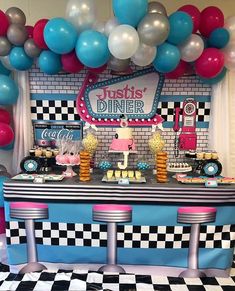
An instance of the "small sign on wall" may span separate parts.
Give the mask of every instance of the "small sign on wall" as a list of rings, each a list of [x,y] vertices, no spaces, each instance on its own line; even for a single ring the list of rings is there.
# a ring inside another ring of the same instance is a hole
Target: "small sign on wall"
[[[82,140],[83,135],[82,132],[82,122],[78,121],[79,122],[51,122],[42,121],[38,122],[33,122],[34,136],[35,144],[41,146],[54,146],[57,139],[58,140],[64,139],[69,140]]]

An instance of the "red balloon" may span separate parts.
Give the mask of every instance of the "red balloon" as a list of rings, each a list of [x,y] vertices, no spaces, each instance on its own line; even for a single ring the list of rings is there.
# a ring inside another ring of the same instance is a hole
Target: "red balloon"
[[[7,32],[9,25],[9,21],[7,17],[3,11],[1,9],[0,12],[0,36],[5,36]]]
[[[185,61],[181,60],[180,61],[178,65],[174,70],[170,72],[165,74],[165,77],[168,79],[175,79],[179,78],[184,75],[184,74],[187,70],[188,65]]]
[[[2,108],[0,108],[0,123],[10,124],[11,117],[9,112],[6,110]]]
[[[9,125],[4,123],[0,123],[0,147],[3,147],[8,145],[11,144],[11,143],[14,139],[14,133],[12,129]]]
[[[219,49],[215,48],[208,48],[203,51],[203,52],[201,56],[195,61],[195,71],[198,76],[205,78],[211,78],[215,77],[223,70],[224,64],[224,55]]]
[[[196,33],[199,28],[200,24],[200,19],[201,15],[200,11],[196,6],[192,5],[185,5],[181,7],[178,10],[186,13],[190,15],[192,19],[193,23],[193,33]]]
[[[33,33],[34,27],[29,25],[28,25],[26,26],[25,26],[28,33],[28,37],[31,38],[33,38]]]
[[[222,11],[218,8],[213,6],[208,6],[210,7],[206,7],[201,13],[201,18],[199,30],[203,36],[208,37],[212,31],[216,29],[224,26],[224,16]]]
[[[105,64],[102,66],[97,68],[93,68],[87,67],[87,69],[91,72],[95,73],[96,74],[100,74],[104,71],[106,70],[107,66],[107,64]]]
[[[44,39],[44,34],[43,36],[44,29],[48,21],[48,19],[42,19],[37,22],[36,23],[33,30],[33,38],[35,43],[39,48],[44,49],[48,49],[48,48]]]
[[[61,58],[62,64],[64,71],[71,73],[77,73],[81,71],[84,67],[84,66],[77,57],[75,51],[73,51],[67,54],[62,55]]]

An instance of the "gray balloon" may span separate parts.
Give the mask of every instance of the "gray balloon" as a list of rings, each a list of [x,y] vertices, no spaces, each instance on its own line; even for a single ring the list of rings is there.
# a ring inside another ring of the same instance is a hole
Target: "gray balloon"
[[[1,164],[0,165],[0,172],[7,172],[7,170],[5,166]]]
[[[8,9],[7,10],[5,14],[7,15],[7,16],[11,24],[20,24],[25,25],[26,21],[26,17],[23,11],[17,7],[12,7]]]
[[[24,48],[25,52],[29,57],[34,58],[39,56],[41,52],[41,50],[35,43],[33,39],[28,39],[24,44]]]
[[[157,13],[162,14],[166,16],[167,16],[167,12],[166,9],[161,3],[153,1],[152,3],[151,1],[148,5],[148,13]]]
[[[158,13],[150,13],[145,16],[141,21],[138,26],[138,30],[140,41],[141,42],[147,45],[152,46],[156,46],[161,44],[164,43],[167,38],[169,34],[170,27],[168,19],[166,16]]]
[[[7,38],[2,36],[0,36],[0,56],[4,56],[8,55],[11,49],[11,44]]]
[[[7,33],[7,37],[9,41],[13,44],[17,46],[22,46],[27,39],[28,37],[28,33],[24,25],[18,24],[11,24],[8,29]]]
[[[108,63],[108,67],[112,70],[116,72],[121,72],[125,71],[129,68],[130,60],[131,59],[118,59],[113,56],[112,56],[109,61]]]
[[[2,63],[4,66],[5,67],[9,70],[12,71],[16,71],[16,69],[11,66],[9,59],[9,55],[4,56],[0,57],[0,59]]]

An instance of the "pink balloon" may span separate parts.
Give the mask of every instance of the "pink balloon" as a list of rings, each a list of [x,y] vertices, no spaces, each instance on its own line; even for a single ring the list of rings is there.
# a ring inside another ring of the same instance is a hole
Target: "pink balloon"
[[[44,29],[48,21],[48,19],[40,19],[39,22],[38,20],[34,26],[33,33],[33,38],[35,43],[39,48],[44,49],[48,49],[48,48],[44,39]]]
[[[71,73],[77,73],[81,71],[84,67],[84,66],[79,60],[76,55],[75,51],[73,51],[67,54],[62,55],[61,58],[62,64],[64,71]]]
[[[95,73],[96,74],[100,74],[104,71],[106,70],[107,66],[107,64],[104,64],[103,66],[96,68],[91,68],[87,67],[87,69],[91,72]]]
[[[14,139],[14,133],[12,129],[9,125],[4,123],[0,123],[0,147],[3,147],[8,145],[11,144],[11,143]]]
[[[0,108],[0,123],[10,124],[11,117],[9,112],[6,110],[2,108]]]
[[[184,75],[185,72],[187,71],[188,63],[184,62],[186,61],[180,60],[180,62],[176,68],[177,69],[175,69],[171,72],[165,74],[165,77],[168,79],[175,79],[179,78]]]
[[[208,6],[210,7],[206,7],[201,13],[201,18],[199,30],[203,36],[208,37],[209,37],[210,33],[217,28],[223,27],[224,25],[224,16],[222,11],[218,8],[214,6]]]
[[[31,38],[33,38],[33,33],[34,27],[29,25],[28,25],[26,26],[25,26],[28,33],[28,37]]]
[[[9,26],[9,22],[8,18],[5,13],[1,10],[0,11],[0,36],[4,36],[8,33],[7,32]]]
[[[211,78],[215,77],[223,70],[224,64],[224,55],[219,49],[215,48],[208,48],[203,51],[203,52],[201,56],[195,61],[195,71],[198,76],[205,78]]]
[[[192,5],[185,5],[181,7],[178,10],[186,13],[190,15],[192,19],[193,23],[193,32],[191,33],[196,33],[199,28],[200,24],[200,19],[201,15],[200,11],[196,6]]]

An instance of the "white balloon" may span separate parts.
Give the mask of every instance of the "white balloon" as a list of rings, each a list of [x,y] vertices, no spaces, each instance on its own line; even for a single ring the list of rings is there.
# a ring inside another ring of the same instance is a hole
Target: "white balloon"
[[[130,58],[134,55],[138,48],[139,44],[139,37],[137,32],[136,29],[129,25],[122,25],[118,26],[113,30],[109,36],[108,42],[108,46],[110,51],[113,56],[119,59],[126,59]]]
[[[229,44],[222,50],[224,54],[225,62],[225,64],[224,64],[226,68],[232,71],[235,71],[235,41],[231,41],[233,42],[229,42]]]
[[[195,34],[191,34],[191,36],[184,42],[180,45],[179,46],[180,51],[181,55],[181,59],[187,62],[192,62],[198,59],[201,55],[204,49],[204,44],[203,40],[199,35]]]
[[[230,40],[235,40],[235,16],[232,16],[228,18],[225,21],[224,28],[225,28],[229,31],[230,35]]]
[[[133,63],[139,66],[143,66],[141,67],[147,66],[151,64],[155,58],[157,53],[157,48],[146,45],[142,43],[141,42],[136,52],[132,57],[131,59]]]
[[[99,21],[97,21],[93,24],[92,29],[94,30],[104,34],[105,30],[105,22]]]
[[[114,17],[114,18],[109,19],[105,25],[105,35],[107,36],[111,35],[110,34],[114,29],[115,28],[120,25],[120,24],[117,19],[117,18]]]
[[[79,33],[83,31],[92,27],[96,20],[96,14],[95,1],[93,0],[69,0],[66,9],[66,19],[72,23],[76,28]]]

